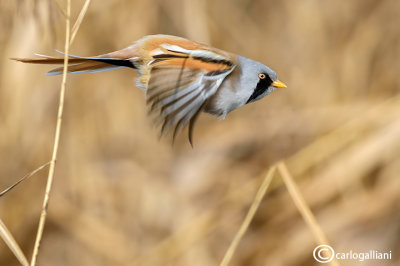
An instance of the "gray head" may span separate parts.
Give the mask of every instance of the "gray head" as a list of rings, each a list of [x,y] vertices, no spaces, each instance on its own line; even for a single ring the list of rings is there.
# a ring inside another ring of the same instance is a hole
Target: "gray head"
[[[250,90],[249,95],[250,95],[246,103],[253,102],[260,99],[269,94],[277,88],[284,87],[285,89],[286,85],[278,80],[277,74],[273,70],[266,66],[258,62],[244,57],[238,56],[238,62],[240,66],[242,74],[240,82],[242,86],[244,86],[246,90]]]

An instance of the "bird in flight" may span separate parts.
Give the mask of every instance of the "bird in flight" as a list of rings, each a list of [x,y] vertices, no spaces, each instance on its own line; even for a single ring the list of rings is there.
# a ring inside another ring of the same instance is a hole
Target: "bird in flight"
[[[138,71],[137,86],[146,91],[146,101],[151,113],[156,113],[157,120],[161,122],[161,135],[171,131],[174,139],[177,133],[188,125],[188,138],[192,145],[193,128],[199,113],[205,112],[224,119],[228,113],[244,105],[260,99],[269,94],[277,88],[286,88],[285,84],[278,80],[276,73],[268,67],[256,61],[202,44],[179,37],[167,35],[150,35],[141,38],[126,48],[109,53],[91,57],[68,55],[68,73],[94,73],[123,68],[131,68]],[[36,54],[39,58],[10,58],[24,63],[47,64],[63,64],[65,59]],[[57,75],[62,73],[64,67],[58,67],[48,72],[47,75]]]

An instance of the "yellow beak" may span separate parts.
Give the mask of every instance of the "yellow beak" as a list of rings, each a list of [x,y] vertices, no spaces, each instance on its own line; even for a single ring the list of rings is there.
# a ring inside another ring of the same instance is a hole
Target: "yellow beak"
[[[278,80],[277,80],[273,82],[272,83],[271,85],[278,88],[287,88],[287,85],[282,82]]]

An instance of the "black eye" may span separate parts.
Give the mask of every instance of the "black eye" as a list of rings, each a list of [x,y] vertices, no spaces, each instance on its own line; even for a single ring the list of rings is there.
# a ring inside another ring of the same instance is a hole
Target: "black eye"
[[[266,77],[267,76],[263,73],[261,73],[258,75],[260,79],[265,79]]]

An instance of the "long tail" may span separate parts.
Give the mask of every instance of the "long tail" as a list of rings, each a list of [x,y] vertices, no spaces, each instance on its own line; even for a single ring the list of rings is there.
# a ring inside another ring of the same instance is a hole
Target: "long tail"
[[[120,58],[121,53],[114,52],[114,53],[107,54],[93,57],[84,57],[69,55],[68,66],[68,73],[91,73],[102,72],[127,67],[136,69],[137,67],[135,63],[138,59],[134,57],[128,58]],[[10,58],[10,59],[25,63],[44,64],[64,64],[64,58],[59,58],[38,54],[34,54],[40,57],[32,59],[28,58]],[[57,75],[62,74],[63,67],[58,67],[51,70],[45,75]]]

